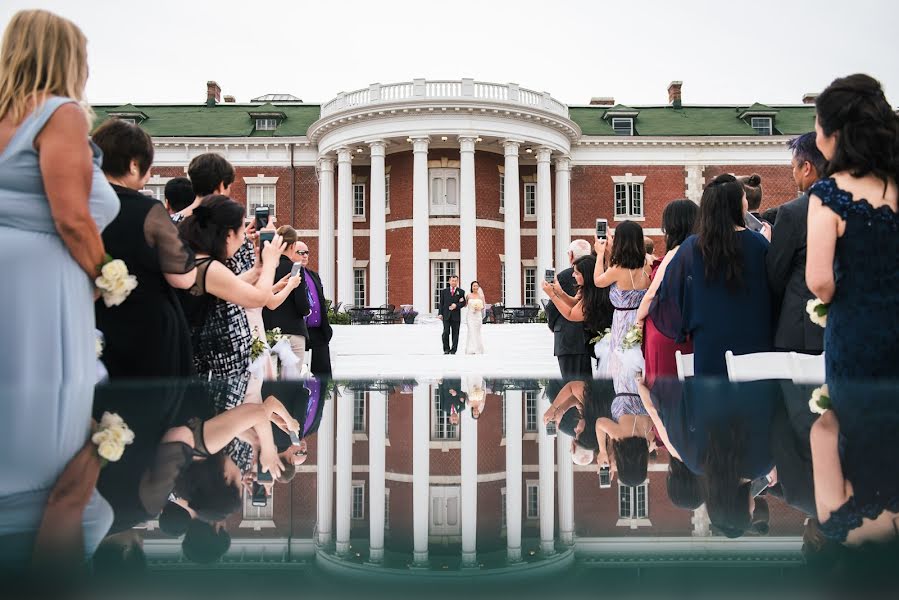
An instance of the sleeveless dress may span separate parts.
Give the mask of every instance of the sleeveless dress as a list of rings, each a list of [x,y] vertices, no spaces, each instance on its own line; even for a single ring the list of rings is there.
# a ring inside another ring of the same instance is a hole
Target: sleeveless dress
[[[622,349],[622,343],[625,336],[635,323],[638,308],[647,290],[622,290],[615,283],[610,286],[609,298],[614,309],[607,358],[600,360],[600,364],[608,365],[604,372],[598,373],[602,377],[612,378],[616,395],[621,394],[628,394],[639,398],[635,379],[636,371],[643,368],[641,348]]]
[[[482,298],[472,298],[466,302],[466,328],[467,332],[466,347],[465,354],[484,354],[484,347],[482,337],[482,327],[484,303]]]
[[[886,205],[875,209],[865,200],[855,201],[850,193],[839,188],[833,178],[817,181],[808,191],[845,221],[845,234],[837,239],[834,260],[835,292],[829,307],[825,332],[826,377],[832,403],[840,423],[839,449],[844,477],[853,484],[853,496],[821,524],[822,532],[831,539],[843,541],[850,530],[860,526],[863,518],[875,519],[883,511],[899,512],[899,459],[893,450],[899,431],[899,406],[896,402],[896,382],[899,378],[899,364],[895,352],[899,331],[899,215]],[[890,383],[875,381],[886,378]]]
[[[676,353],[679,349],[683,354],[693,354],[692,342],[688,340],[682,343],[678,343],[661,333],[656,327],[650,315],[644,320],[644,339],[645,379],[646,385],[651,389],[657,377],[673,377],[677,376]],[[653,267],[652,276],[653,280],[656,278],[660,260]]]
[[[28,560],[47,497],[59,474],[88,438],[96,363],[92,282],[76,262],[56,231],[44,187],[35,139],[59,107],[74,100],[53,96],[24,119],[0,156],[0,265],[6,284],[0,287],[0,312],[4,317],[0,340],[4,351],[0,366],[0,385],[3,389],[0,420],[0,562],[20,563]],[[119,201],[100,170],[102,152],[85,138],[93,153],[93,169],[89,211],[101,231],[113,220],[119,209]],[[83,515],[86,554],[91,555],[113,521],[110,507],[96,490]]]

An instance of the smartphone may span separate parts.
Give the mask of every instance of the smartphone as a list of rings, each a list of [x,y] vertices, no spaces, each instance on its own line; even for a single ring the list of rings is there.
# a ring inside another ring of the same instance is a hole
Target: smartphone
[[[290,275],[292,277],[296,276],[301,270],[302,268],[302,264],[298,262],[295,262],[292,267]]]
[[[611,470],[609,465],[601,465],[599,471],[599,487],[603,489],[610,488],[611,486]]]
[[[555,422],[551,421],[546,424],[546,431],[548,436],[556,436],[557,434],[557,427]]]
[[[252,501],[252,505],[255,507],[263,507],[267,506],[268,499],[265,488],[264,486],[257,482],[253,482]]]
[[[762,476],[753,480],[750,485],[750,496],[754,498],[758,496],[764,492],[769,486],[768,480],[766,476]]]
[[[760,232],[763,228],[763,223],[751,213],[748,212],[744,214],[744,221],[746,228],[756,232]]]
[[[549,268],[545,270],[545,275],[544,275],[546,283],[553,283],[555,278],[555,271],[553,268]]]
[[[300,446],[301,442],[299,436],[297,432],[291,431],[289,434],[291,442],[292,445],[296,446]]]
[[[257,231],[261,230],[267,227],[270,214],[269,207],[264,205],[262,206],[257,206],[254,211],[255,222]]]
[[[596,221],[596,237],[600,239],[607,239],[608,235],[608,219],[597,218]]]
[[[265,241],[272,242],[274,237],[275,233],[274,231],[261,231],[259,234],[259,239],[260,247],[263,247]]]
[[[263,472],[263,468],[260,461],[257,460],[257,482],[270,482],[274,480],[270,472]]]

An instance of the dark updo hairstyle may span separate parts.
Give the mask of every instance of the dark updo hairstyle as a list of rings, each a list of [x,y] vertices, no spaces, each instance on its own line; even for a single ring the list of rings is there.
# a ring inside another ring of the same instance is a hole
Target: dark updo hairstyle
[[[693,201],[686,199],[678,199],[670,202],[665,206],[662,216],[662,229],[665,236],[666,252],[681,245],[687,238],[694,233],[699,212],[699,206]]]
[[[745,177],[740,177],[739,180],[743,185],[747,200],[747,206],[749,211],[757,211],[761,205],[762,201],[762,196],[761,177],[757,174],[752,174],[751,176]]]
[[[611,315],[609,314],[607,296],[601,288],[597,288],[594,283],[593,274],[596,267],[596,257],[592,255],[586,255],[575,260],[572,267],[583,276],[583,284],[580,289],[582,294],[582,308],[584,315],[584,324],[589,331],[599,332],[608,327],[607,320],[610,324]]]
[[[277,235],[282,237],[283,242],[288,248],[299,241],[298,234],[296,230],[291,225],[281,225],[276,231]]]
[[[222,156],[216,153],[204,153],[193,158],[188,167],[188,175],[192,183],[195,194],[202,197],[215,193],[221,184],[226,188],[233,183],[235,176],[233,166]]]
[[[710,432],[704,466],[706,489],[706,506],[712,526],[719,532],[729,538],[736,538],[741,536],[749,529],[751,522],[749,507],[750,483],[742,481],[741,465],[743,458],[746,454],[747,434],[744,426],[735,422],[725,426],[716,426]]]
[[[700,507],[703,503],[701,479],[680,460],[671,456],[668,467],[668,474],[666,484],[668,496],[673,505],[683,509],[694,510]]]
[[[822,175],[827,176],[846,171],[854,177],[862,177],[871,173],[883,181],[886,187],[889,181],[899,179],[899,118],[885,98],[881,85],[876,79],[864,74],[856,74],[834,80],[816,99],[816,109],[818,124],[827,136],[837,134],[835,150]]]
[[[218,561],[229,550],[231,543],[230,534],[223,528],[219,530],[209,523],[195,519],[191,523],[182,542],[182,550],[184,557],[195,563],[202,564],[208,564]]]
[[[626,269],[642,268],[646,263],[646,257],[642,227],[634,221],[624,221],[617,226],[614,231],[614,238],[609,266],[619,266]]]
[[[473,288],[475,284],[478,284],[479,288],[481,286],[477,280],[473,280],[470,285],[470,292],[473,292],[474,290]]]
[[[168,501],[159,516],[158,520],[159,524],[159,528],[163,533],[172,537],[179,537],[185,533],[192,519],[190,514],[185,508],[174,502]]]
[[[224,468],[225,455],[222,450],[205,460],[192,462],[176,481],[174,492],[178,497],[186,499],[199,518],[208,521],[221,521],[240,508],[242,499],[240,489],[227,483],[225,479]]]
[[[145,175],[151,166],[154,158],[154,151],[152,139],[144,130],[137,125],[117,118],[112,118],[103,123],[92,135],[92,141],[103,151],[102,169],[104,173],[113,177],[122,177],[130,173],[132,159],[137,163],[141,178]]]
[[[619,479],[622,484],[634,487],[642,484],[646,481],[648,468],[649,447],[646,438],[641,436],[630,436],[617,440],[613,440],[611,449],[614,455]]]
[[[191,181],[186,177],[176,177],[167,182],[164,189],[164,196],[172,212],[179,212],[191,204],[196,198]]]
[[[700,203],[697,247],[700,251],[704,261],[706,277],[710,282],[722,277],[727,287],[733,290],[742,286],[742,277],[744,262],[741,248],[735,227],[744,227],[743,205],[742,201],[744,193],[743,185],[732,175],[723,174],[714,178],[705,189]]]
[[[192,214],[180,223],[180,235],[195,253],[207,254],[221,261],[227,260],[227,237],[230,231],[238,231],[242,227],[245,213],[243,206],[224,195],[212,195],[204,198],[199,206],[194,209]]]

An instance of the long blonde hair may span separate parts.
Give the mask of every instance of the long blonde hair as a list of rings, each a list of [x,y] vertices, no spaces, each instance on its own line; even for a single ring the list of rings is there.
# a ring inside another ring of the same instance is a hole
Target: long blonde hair
[[[36,105],[44,99],[44,95],[69,97],[80,102],[89,121],[94,114],[84,100],[84,90],[88,74],[86,38],[81,30],[71,21],[44,10],[23,10],[14,14],[5,31],[0,49],[0,120],[11,114],[14,124],[18,125]]]

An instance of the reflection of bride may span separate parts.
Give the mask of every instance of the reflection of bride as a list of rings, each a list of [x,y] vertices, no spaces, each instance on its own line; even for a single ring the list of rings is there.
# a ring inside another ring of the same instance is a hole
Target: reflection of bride
[[[471,291],[466,295],[467,317],[466,316],[467,329],[466,354],[484,354],[484,349],[481,334],[481,330],[485,305],[483,292],[477,281],[473,281],[471,285]]]
[[[466,392],[468,396],[468,404],[472,418],[476,420],[479,418],[485,407],[486,403],[486,391],[483,378],[479,376],[468,376],[463,379],[463,388]]]

